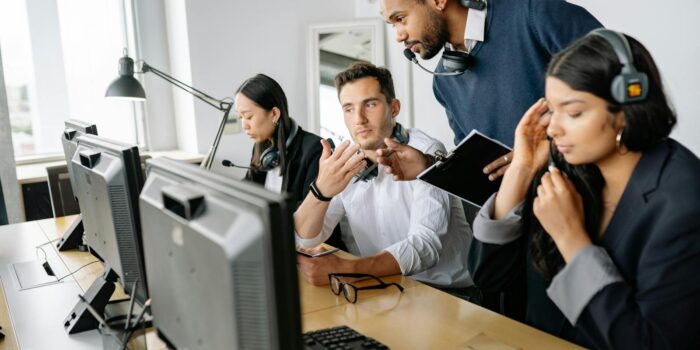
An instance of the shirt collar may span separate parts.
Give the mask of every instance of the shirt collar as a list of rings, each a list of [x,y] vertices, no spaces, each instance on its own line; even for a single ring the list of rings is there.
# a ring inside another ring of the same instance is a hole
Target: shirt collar
[[[488,6],[483,10],[469,9],[464,34],[464,43],[469,52],[477,44],[475,43],[484,41],[484,37],[486,22],[486,18]],[[451,43],[447,42],[445,47],[450,50],[456,50]]]

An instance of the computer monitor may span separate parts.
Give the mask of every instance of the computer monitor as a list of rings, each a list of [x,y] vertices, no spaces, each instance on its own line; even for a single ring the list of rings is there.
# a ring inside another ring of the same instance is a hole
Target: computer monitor
[[[77,185],[73,176],[72,163],[71,161],[77,148],[77,138],[86,134],[97,135],[97,128],[95,124],[75,119],[70,119],[64,122],[65,126],[62,136],[62,144],[67,165],[70,176],[70,180],[74,193]]]
[[[141,216],[149,219],[142,222],[144,248],[153,322],[161,338],[173,348],[184,349],[301,349],[300,308],[291,202],[280,195],[267,191],[255,184],[233,180],[186,163],[166,158],[159,158],[147,161],[147,180],[140,198]]]
[[[69,174],[71,188],[73,193],[76,194],[77,185],[74,179],[71,161],[77,147],[77,138],[86,134],[97,135],[97,128],[95,124],[75,119],[70,119],[65,122],[65,128],[61,136],[62,143],[67,167]],[[57,244],[57,248],[61,251],[76,249],[82,244],[83,230],[82,219],[79,217],[72,223],[64,233],[62,237]]]
[[[73,178],[76,182],[76,191],[81,207],[86,242],[91,252],[103,260],[106,272],[85,292],[85,297],[96,310],[102,313],[114,289],[114,282],[118,279],[125,292],[131,295],[138,304],[143,305],[148,297],[145,275],[141,236],[140,213],[138,209],[138,198],[144,182],[138,147],[92,135],[84,135],[77,138],[77,148],[72,159]],[[85,306],[80,301],[74,311],[66,320],[65,328],[71,333],[94,328],[97,324],[90,315],[84,313]],[[85,314],[87,325],[77,327],[75,319]]]

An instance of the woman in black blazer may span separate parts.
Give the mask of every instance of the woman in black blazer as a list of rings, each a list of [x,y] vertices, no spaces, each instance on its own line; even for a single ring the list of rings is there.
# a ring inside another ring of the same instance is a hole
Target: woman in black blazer
[[[474,238],[470,254],[470,268],[476,285],[489,292],[518,291],[526,298],[525,321],[533,326],[587,347],[603,349],[700,349],[700,206],[700,160],[692,152],[668,137],[677,120],[665,97],[658,70],[646,49],[634,39],[612,31],[598,30],[579,40],[553,58],[546,76],[546,99],[536,102],[522,118],[516,130],[513,160],[503,179],[499,192],[484,205],[474,223]]]
[[[296,208],[307,195],[311,182],[315,180],[318,172],[318,163],[322,150],[320,137],[305,131],[289,116],[286,96],[280,85],[273,79],[263,74],[258,74],[244,82],[238,89],[235,96],[235,109],[241,119],[244,132],[255,141],[249,170],[246,175],[246,179],[263,185],[269,190],[277,192],[285,192],[291,197]]]

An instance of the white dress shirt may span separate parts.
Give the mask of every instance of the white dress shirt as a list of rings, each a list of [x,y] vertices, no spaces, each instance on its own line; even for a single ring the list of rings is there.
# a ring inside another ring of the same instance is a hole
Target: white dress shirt
[[[483,10],[469,9],[467,16],[467,20],[464,35],[464,44],[468,53],[473,49],[477,42],[483,42],[486,24],[486,18],[488,6]],[[448,41],[445,46],[450,50],[457,50]]]
[[[389,252],[399,264],[402,274],[411,276],[418,280],[442,287],[466,287],[474,285],[467,269],[467,259],[472,233],[464,215],[461,202],[447,193],[420,180],[408,181],[395,181],[386,173],[380,164],[377,177],[369,181],[352,182],[339,194],[332,199],[325,216],[322,230],[315,238],[303,239],[297,235],[297,243],[304,247],[313,247],[325,241],[343,217],[347,218],[354,241],[349,247],[351,253],[364,257],[375,255],[383,251]],[[425,153],[433,154],[437,150],[446,151],[441,143],[416,129],[409,129],[409,145]]]
[[[267,172],[265,180],[264,188],[268,190],[277,193],[281,193],[282,189],[283,177],[280,171],[280,167],[278,166]]]

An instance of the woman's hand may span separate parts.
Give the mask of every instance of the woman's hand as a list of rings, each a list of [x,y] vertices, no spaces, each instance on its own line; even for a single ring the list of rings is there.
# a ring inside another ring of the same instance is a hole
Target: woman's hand
[[[518,167],[523,167],[535,170],[542,168],[548,160],[550,143],[547,139],[546,130],[550,121],[549,109],[545,100],[542,98],[531,106],[521,119],[515,131],[514,149],[513,153],[511,166]]]
[[[584,212],[582,199],[571,181],[567,178],[556,168],[550,166],[550,171],[543,175],[541,184],[537,189],[537,196],[534,201],[533,206],[534,213],[544,229],[552,238],[567,264],[579,250],[592,243],[584,227]]]
[[[512,157],[512,161],[505,172],[504,177],[496,197],[494,206],[493,219],[499,220],[505,217],[513,208],[524,200],[536,174],[547,161],[549,149],[549,142],[546,138],[546,131],[550,118],[547,105],[544,99],[540,99],[528,109],[521,119],[516,129],[514,145],[514,151],[508,157]],[[493,171],[490,164],[486,170]],[[498,175],[492,173],[488,178]]]
[[[351,146],[349,141],[344,141],[332,154],[330,144],[324,139],[322,139],[323,152],[319,161],[319,170],[316,182],[316,186],[321,193],[327,197],[332,197],[343,191],[355,174],[361,171],[366,164],[363,153],[358,153],[360,146],[359,144]]]

